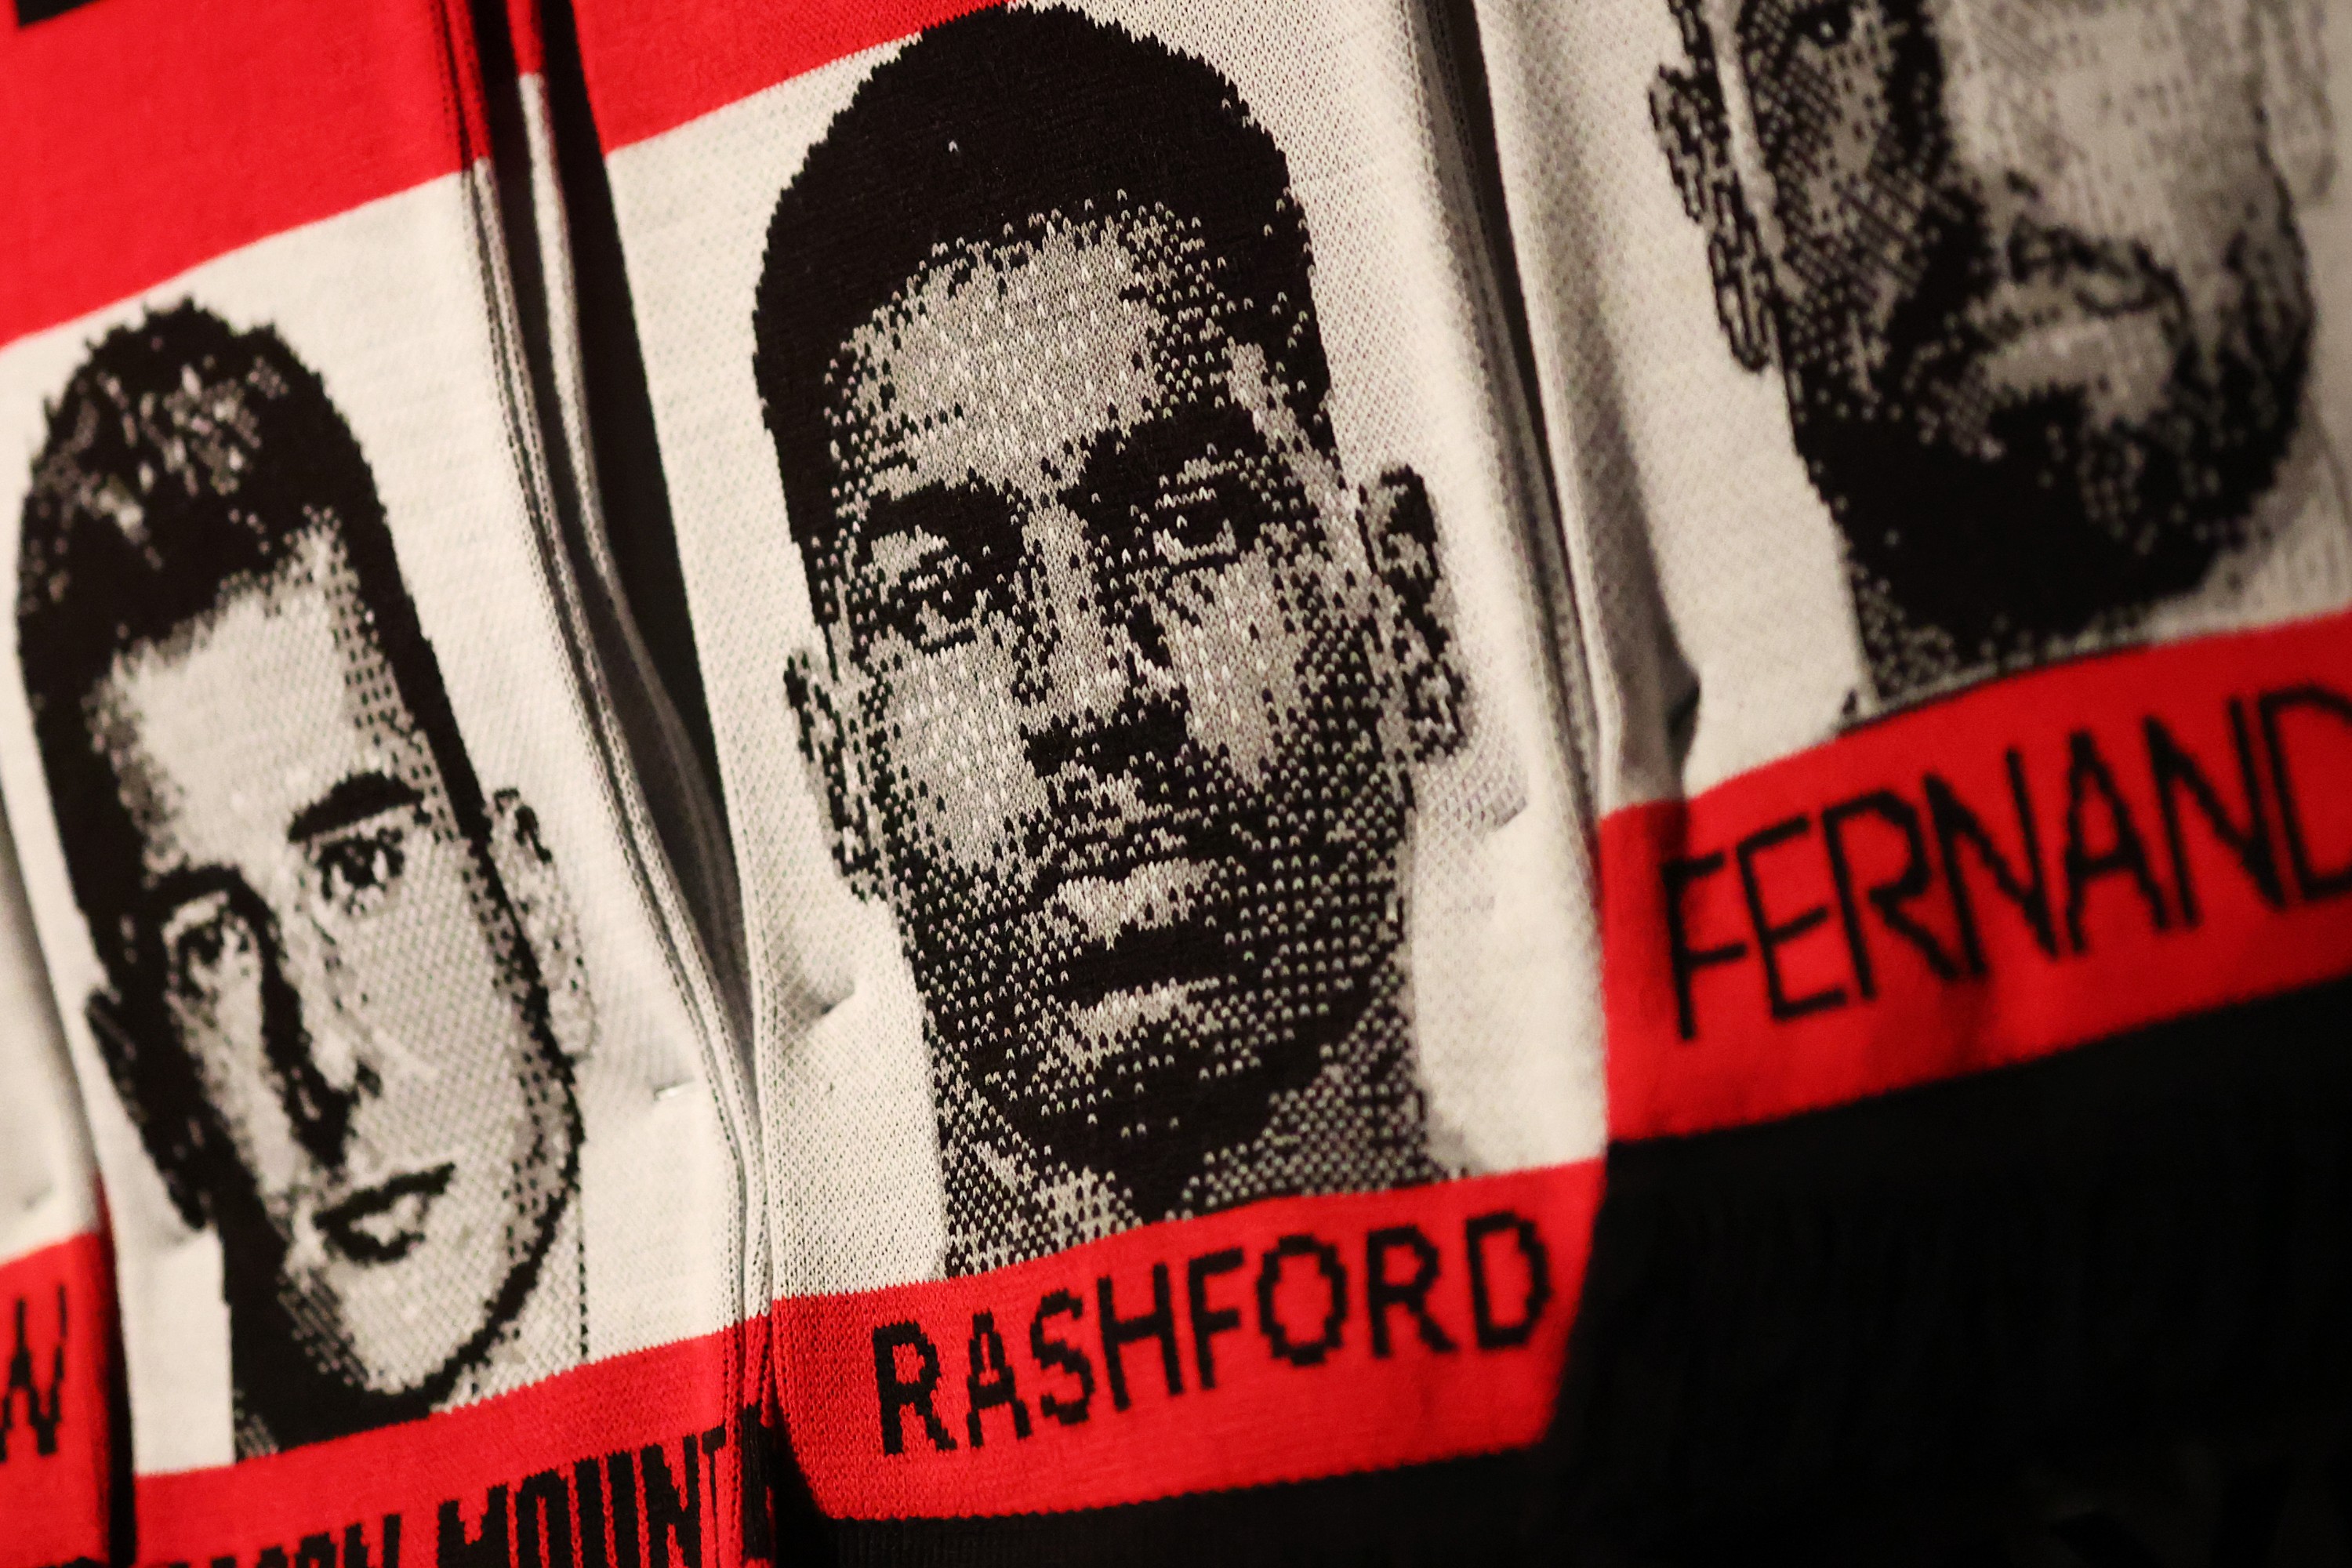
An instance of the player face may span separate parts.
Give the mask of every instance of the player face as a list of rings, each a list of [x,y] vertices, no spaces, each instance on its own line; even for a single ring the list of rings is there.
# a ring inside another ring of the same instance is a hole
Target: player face
[[[2295,418],[2310,308],[2289,201],[2267,149],[2251,14],[2243,0],[1721,0],[1718,43],[1746,90],[1749,189],[1769,195],[1759,214],[1780,307],[1776,320],[1801,446],[1863,557],[1922,585],[1990,558],[2001,563],[2024,617],[2074,630],[2096,607],[2069,598],[2070,582],[2126,599],[2192,587],[2268,481]]]
[[[1039,225],[1024,241],[956,254],[920,277],[851,342],[856,370],[840,420],[848,545],[834,648],[850,686],[844,707],[880,831],[887,877],[939,1043],[982,1095],[1033,1144],[1119,1178],[1151,1210],[1214,1152],[1255,1131],[1277,1089],[1304,1083],[1365,1004],[1369,978],[1398,940],[1394,859],[1404,826],[1402,757],[1362,536],[1339,476],[1281,400],[1262,353],[1229,341],[1206,258],[1150,219]]]
[[[250,1188],[215,1195],[233,1298],[257,1289],[239,1268],[275,1268],[265,1282],[323,1373],[380,1394],[415,1392],[488,1332],[503,1291],[536,1258],[559,1210],[574,1138],[567,1079],[530,1018],[506,946],[506,909],[455,820],[437,763],[397,690],[336,535],[322,525],[268,583],[241,590],[182,640],[132,650],[97,695],[101,739],[144,836],[144,922],[161,962],[163,1009]]]

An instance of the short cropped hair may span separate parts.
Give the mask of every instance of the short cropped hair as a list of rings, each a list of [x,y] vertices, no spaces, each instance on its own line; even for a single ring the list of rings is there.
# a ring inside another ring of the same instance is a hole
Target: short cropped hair
[[[1328,364],[1312,312],[1310,242],[1282,150],[1251,116],[1232,83],[1204,62],[1067,10],[986,10],[932,28],[872,73],[832,122],[777,204],[770,226],[755,312],[755,377],[781,469],[790,525],[806,564],[814,606],[824,616],[842,568],[831,414],[847,390],[847,342],[859,328],[952,247],[1018,238],[1042,216],[1145,214],[1162,206],[1202,243],[1234,311],[1223,323],[1234,337],[1261,347],[1309,438],[1328,449]]]
[[[20,666],[70,881],[109,980],[141,1036],[152,1035],[157,936],[140,921],[142,837],[93,721],[92,697],[129,650],[164,644],[282,568],[305,534],[330,527],[339,539],[394,681],[438,764],[460,830],[486,847],[488,817],[434,658],[400,575],[385,516],[361,447],[319,378],[268,327],[240,331],[190,302],[112,330],[91,349],[53,406],[22,515],[16,619]],[[172,1063],[119,1059],[143,1042],[101,1037],[125,1090]]]

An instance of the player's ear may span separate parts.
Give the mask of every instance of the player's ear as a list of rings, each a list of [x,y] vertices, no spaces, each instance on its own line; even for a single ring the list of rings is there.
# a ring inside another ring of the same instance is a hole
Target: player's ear
[[[829,845],[837,868],[858,898],[872,900],[880,896],[875,839],[865,792],[856,772],[836,703],[831,672],[806,650],[796,650],[787,658],[783,679],[786,697],[796,721],[800,751],[812,792],[825,812]]]
[[[595,1044],[595,1016],[575,911],[562,881],[535,813],[513,789],[497,791],[489,802],[489,851],[522,937],[531,952],[546,994],[550,1027],[558,1048],[572,1061],[585,1060]]]
[[[84,1013],[118,1096],[138,1132],[176,1211],[190,1230],[204,1230],[212,1221],[198,1173],[203,1162],[199,1150],[202,1135],[201,1110],[193,1106],[158,1106],[153,1088],[165,1075],[144,1070],[138,1034],[129,1026],[121,1002],[110,990],[94,989],[85,1000]]]
[[[1761,371],[1773,358],[1769,277],[1761,243],[1732,161],[1729,130],[1719,88],[1711,72],[1663,68],[1650,92],[1653,123],[1686,215],[1705,231],[1718,317],[1735,356],[1747,370]]]
[[[1440,566],[1433,510],[1424,482],[1412,468],[1400,466],[1385,469],[1362,497],[1363,527],[1374,571],[1386,589],[1412,753],[1417,762],[1451,754],[1462,745],[1467,731],[1466,685],[1457,662],[1450,629],[1451,602]]]

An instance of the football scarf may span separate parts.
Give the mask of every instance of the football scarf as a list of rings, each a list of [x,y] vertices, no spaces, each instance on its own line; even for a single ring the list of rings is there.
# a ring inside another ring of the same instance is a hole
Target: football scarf
[[[0,188],[15,247],[0,284],[0,508],[18,610],[0,685],[0,778],[107,1193],[127,1372],[138,1561],[255,1567],[527,1562],[692,1563],[740,1535],[741,1409],[758,1402],[757,1345],[735,1326],[765,1300],[764,1264],[743,1219],[757,1138],[710,951],[655,836],[616,679],[584,596],[521,337],[469,19],[436,4],[272,1],[222,8],[98,0],[19,10],[0,36]]]
[[[2352,431],[2351,258],[2319,5],[2263,3],[2095,9],[1696,0],[1583,6],[1479,0],[1506,186],[1595,690],[1612,1148],[1565,1437],[1583,1504],[1646,1542],[1754,1542],[1758,1519],[1853,1513],[1878,1491],[1958,1483],[2142,1434],[2273,1420],[2341,1384],[2352,1061],[2343,1051],[2352,939],[2352,529],[2339,455]]]
[[[1546,1430],[1578,1289],[1602,1134],[1592,898],[1569,737],[1581,698],[1557,675],[1546,493],[1501,331],[1434,41],[1411,11],[1307,4],[1024,7],[589,4],[575,7],[744,891],[774,1265],[776,1392],[804,1484],[850,1553],[1168,1556],[1211,1528],[1245,1555],[1461,1552],[1519,1522],[1507,1455]]]
[[[110,1562],[118,1539],[116,1476],[122,1432],[112,1272],[88,1132],[12,851],[0,835],[0,1555],[4,1568],[40,1568],[70,1562]]]

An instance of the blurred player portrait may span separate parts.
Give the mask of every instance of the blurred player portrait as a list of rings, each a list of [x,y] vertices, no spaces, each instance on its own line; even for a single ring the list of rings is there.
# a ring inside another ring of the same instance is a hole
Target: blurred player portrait
[[[509,1363],[542,1372],[578,1358],[581,1301],[574,1194],[582,1134],[570,1064],[553,1018],[578,1015],[585,996],[564,963],[562,896],[531,813],[512,796],[483,794],[403,578],[369,463],[320,377],[268,326],[240,331],[192,303],[109,331],[55,400],[23,514],[17,614],[20,660],[68,870],[105,978],[86,1008],[102,1057],[171,1197],[188,1225],[217,1235],[228,1315],[236,1450],[242,1458],[413,1417],[501,1382]]]
[[[945,1183],[950,1272],[986,1269],[1129,1226],[1283,1194],[1385,1188],[1445,1175],[1430,1150],[1411,1011],[1405,914],[1416,766],[1458,750],[1466,722],[1430,499],[1409,468],[1354,483],[1333,433],[1307,229],[1282,153],[1213,67],[1063,9],[986,12],[930,29],[872,71],[778,199],[757,300],[755,370],[823,646],[791,659],[784,681],[843,873],[893,916],[923,1004]]]
[[[2297,210],[2322,192],[2333,168],[2315,0],[1672,0],[1688,59],[1657,79],[1652,113],[1686,212],[1705,229],[1721,323],[1741,363],[1781,379],[1797,451],[1840,533],[1873,695],[1888,705],[2075,652],[2260,613],[2265,563],[2310,556],[2309,540],[2346,529],[2339,483],[2308,405],[2315,302]]]

